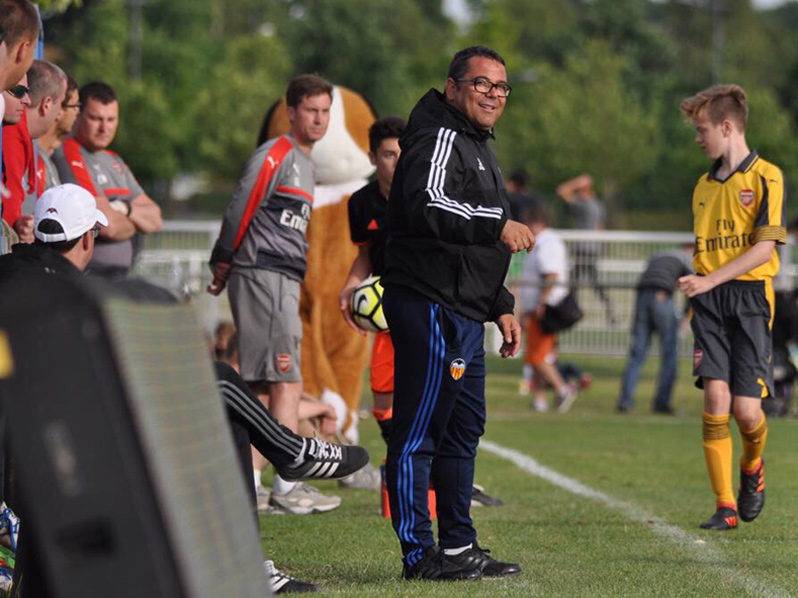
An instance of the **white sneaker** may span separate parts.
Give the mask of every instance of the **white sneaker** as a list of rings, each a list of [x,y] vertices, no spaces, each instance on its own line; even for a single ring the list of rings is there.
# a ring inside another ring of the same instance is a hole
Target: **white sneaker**
[[[288,593],[304,593],[317,591],[316,586],[311,583],[298,580],[277,569],[272,560],[266,560],[263,564],[266,577],[273,595]]]
[[[535,412],[544,412],[548,411],[549,407],[548,402],[545,398],[541,397],[536,397],[533,401],[532,406]]]
[[[353,474],[339,480],[338,486],[355,489],[379,490],[381,486],[381,479],[378,470],[370,464],[367,465]]]
[[[328,496],[321,493],[314,487],[299,481],[291,491],[283,495],[277,495],[272,493],[269,503],[272,507],[276,507],[290,513],[300,515],[329,511],[339,507],[341,503],[341,498],[337,496]]]
[[[270,507],[269,503],[271,495],[271,490],[263,486],[258,486],[256,490],[257,510],[259,514],[264,514],[270,512]]]
[[[578,395],[577,388],[571,384],[567,384],[563,393],[558,398],[557,412],[561,413],[565,413],[571,408]]]

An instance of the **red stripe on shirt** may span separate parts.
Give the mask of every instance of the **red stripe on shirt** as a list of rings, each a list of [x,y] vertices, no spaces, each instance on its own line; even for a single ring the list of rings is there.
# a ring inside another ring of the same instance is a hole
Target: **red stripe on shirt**
[[[104,190],[104,194],[108,197],[113,196],[120,196],[124,195],[125,196],[130,195],[130,188],[110,188]]]
[[[306,199],[312,203],[314,199],[312,195],[301,189],[291,187],[283,186],[277,186],[275,191],[282,193],[300,196]]]
[[[264,159],[256,182],[247,201],[247,205],[240,223],[234,245],[234,250],[238,250],[252,219],[264,197],[274,173],[278,170],[282,161],[289,151],[294,148],[289,138],[281,137],[274,144]]]
[[[80,151],[82,146],[73,138],[67,138],[63,143],[65,157],[72,172],[78,184],[89,191],[95,196],[99,195],[93,184],[90,174]]]

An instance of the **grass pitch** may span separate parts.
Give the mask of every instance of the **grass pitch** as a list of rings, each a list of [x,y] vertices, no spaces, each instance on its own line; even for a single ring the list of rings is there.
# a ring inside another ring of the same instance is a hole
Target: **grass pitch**
[[[477,482],[505,501],[504,507],[472,509],[480,541],[496,558],[520,562],[525,571],[517,578],[454,583],[400,582],[400,549],[389,522],[379,516],[379,498],[375,492],[340,489],[332,482],[318,484],[322,491],[343,496],[341,509],[317,516],[269,515],[261,518],[263,550],[282,570],[319,585],[320,596],[495,597],[748,597],[785,598],[798,593],[798,419],[771,419],[766,457],[767,504],[758,520],[728,532],[708,532],[697,527],[714,512],[714,498],[706,475],[701,444],[701,394],[693,386],[688,362],[681,362],[674,400],[677,416],[657,416],[650,413],[657,365],[652,358],[646,365],[637,393],[638,407],[631,415],[614,413],[623,360],[575,356],[571,359],[594,375],[594,383],[567,414],[532,412],[529,399],[517,396],[521,361],[490,359],[488,379],[488,420],[485,439],[519,452],[567,478],[565,488],[528,473],[502,457],[481,450],[477,463]],[[361,421],[362,443],[371,451],[373,464],[378,465],[385,450],[374,421]],[[739,433],[732,423],[736,459],[740,454]],[[593,498],[584,496],[584,488],[601,494]]]

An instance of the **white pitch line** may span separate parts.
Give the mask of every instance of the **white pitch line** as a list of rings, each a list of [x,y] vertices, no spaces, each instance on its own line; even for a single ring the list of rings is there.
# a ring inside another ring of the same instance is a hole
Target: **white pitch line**
[[[510,461],[523,470],[575,495],[593,500],[618,511],[630,520],[641,524],[690,552],[697,560],[714,569],[719,576],[733,581],[751,594],[765,598],[793,598],[792,594],[749,575],[745,575],[732,569],[722,553],[699,536],[688,532],[657,517],[631,502],[620,500],[600,491],[591,488],[548,467],[542,465],[529,456],[487,440],[481,440],[479,448]]]

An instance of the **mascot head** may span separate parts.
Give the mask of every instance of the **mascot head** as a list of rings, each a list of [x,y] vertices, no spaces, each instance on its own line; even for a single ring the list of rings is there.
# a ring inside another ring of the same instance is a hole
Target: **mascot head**
[[[370,176],[375,171],[368,158],[369,147],[368,129],[376,119],[375,111],[362,96],[344,87],[334,86],[329,126],[326,135],[315,144],[311,154],[315,167],[316,183],[324,185],[340,184]],[[258,144],[289,131],[289,124],[285,100],[284,98],[274,104],[267,113],[261,131]]]

